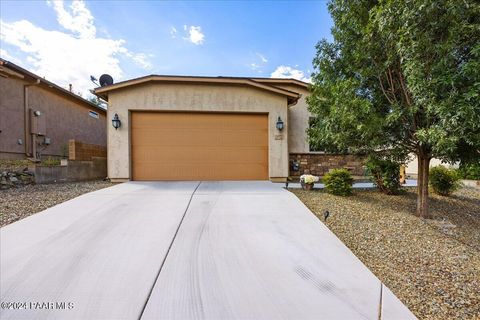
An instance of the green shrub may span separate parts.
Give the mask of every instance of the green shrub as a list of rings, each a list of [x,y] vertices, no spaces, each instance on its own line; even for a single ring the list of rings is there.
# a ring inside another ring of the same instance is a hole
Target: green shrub
[[[48,166],[55,166],[60,165],[60,159],[55,158],[51,157],[48,157],[48,158],[41,161],[41,165]]]
[[[379,191],[386,194],[391,195],[400,193],[401,189],[400,178],[400,167],[398,163],[389,160],[381,159],[377,157],[373,156],[369,156],[366,162],[367,169],[372,176],[372,181]]]
[[[0,160],[0,172],[3,171],[22,171],[26,168],[28,168],[28,167],[31,162],[28,160]]]
[[[449,195],[460,187],[461,185],[459,182],[460,178],[455,170],[449,169],[445,167],[440,165],[432,168],[430,168],[429,184],[435,193],[445,196]]]
[[[463,179],[480,180],[480,162],[476,162],[478,163],[462,163],[459,168],[458,171],[459,176]]]
[[[333,195],[347,196],[352,194],[352,189],[353,179],[349,171],[345,169],[334,169],[326,174],[323,178],[323,182],[328,193],[335,194]]]

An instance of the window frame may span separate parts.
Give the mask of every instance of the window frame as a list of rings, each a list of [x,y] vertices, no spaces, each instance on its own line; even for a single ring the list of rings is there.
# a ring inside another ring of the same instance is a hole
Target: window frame
[[[99,119],[100,117],[99,113],[95,111],[91,110],[89,110],[88,113],[89,116],[95,119]]]

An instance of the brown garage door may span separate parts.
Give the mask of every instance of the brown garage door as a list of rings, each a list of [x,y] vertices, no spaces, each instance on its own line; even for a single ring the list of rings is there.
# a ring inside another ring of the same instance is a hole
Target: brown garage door
[[[262,114],[187,113],[169,112],[132,112],[131,119],[132,175],[134,180],[268,180],[268,115]]]

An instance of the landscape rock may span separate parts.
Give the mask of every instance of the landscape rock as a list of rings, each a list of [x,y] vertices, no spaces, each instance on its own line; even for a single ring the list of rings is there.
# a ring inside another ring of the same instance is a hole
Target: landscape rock
[[[59,184],[33,184],[25,185],[19,184],[15,187],[6,186],[7,190],[0,191],[0,227],[16,221],[60,203],[85,193],[114,185],[112,183],[103,181],[88,181],[86,182],[58,183]],[[5,180],[1,180],[0,188],[4,186],[3,182],[10,183]]]
[[[0,189],[3,190],[10,188],[14,188],[19,186],[31,184],[35,183],[35,178],[33,172],[29,171],[25,168],[19,171],[11,171],[5,170],[1,172],[0,177]]]
[[[376,191],[355,191],[352,197],[338,197],[319,191],[292,190],[351,250],[419,319],[436,320],[464,319],[480,320],[480,190],[472,188],[462,188],[449,197],[430,194],[430,209],[431,219],[423,219],[415,216],[416,202],[415,189],[408,189],[403,195],[387,196]],[[330,216],[325,223],[323,213],[329,209]]]

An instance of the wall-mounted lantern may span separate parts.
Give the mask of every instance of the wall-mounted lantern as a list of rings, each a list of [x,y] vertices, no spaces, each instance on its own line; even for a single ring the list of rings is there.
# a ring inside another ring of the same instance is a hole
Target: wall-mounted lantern
[[[279,116],[276,123],[276,128],[280,131],[282,131],[284,127],[284,123],[280,116]]]
[[[118,114],[115,114],[112,120],[112,125],[116,130],[121,126],[121,122],[119,118]]]

